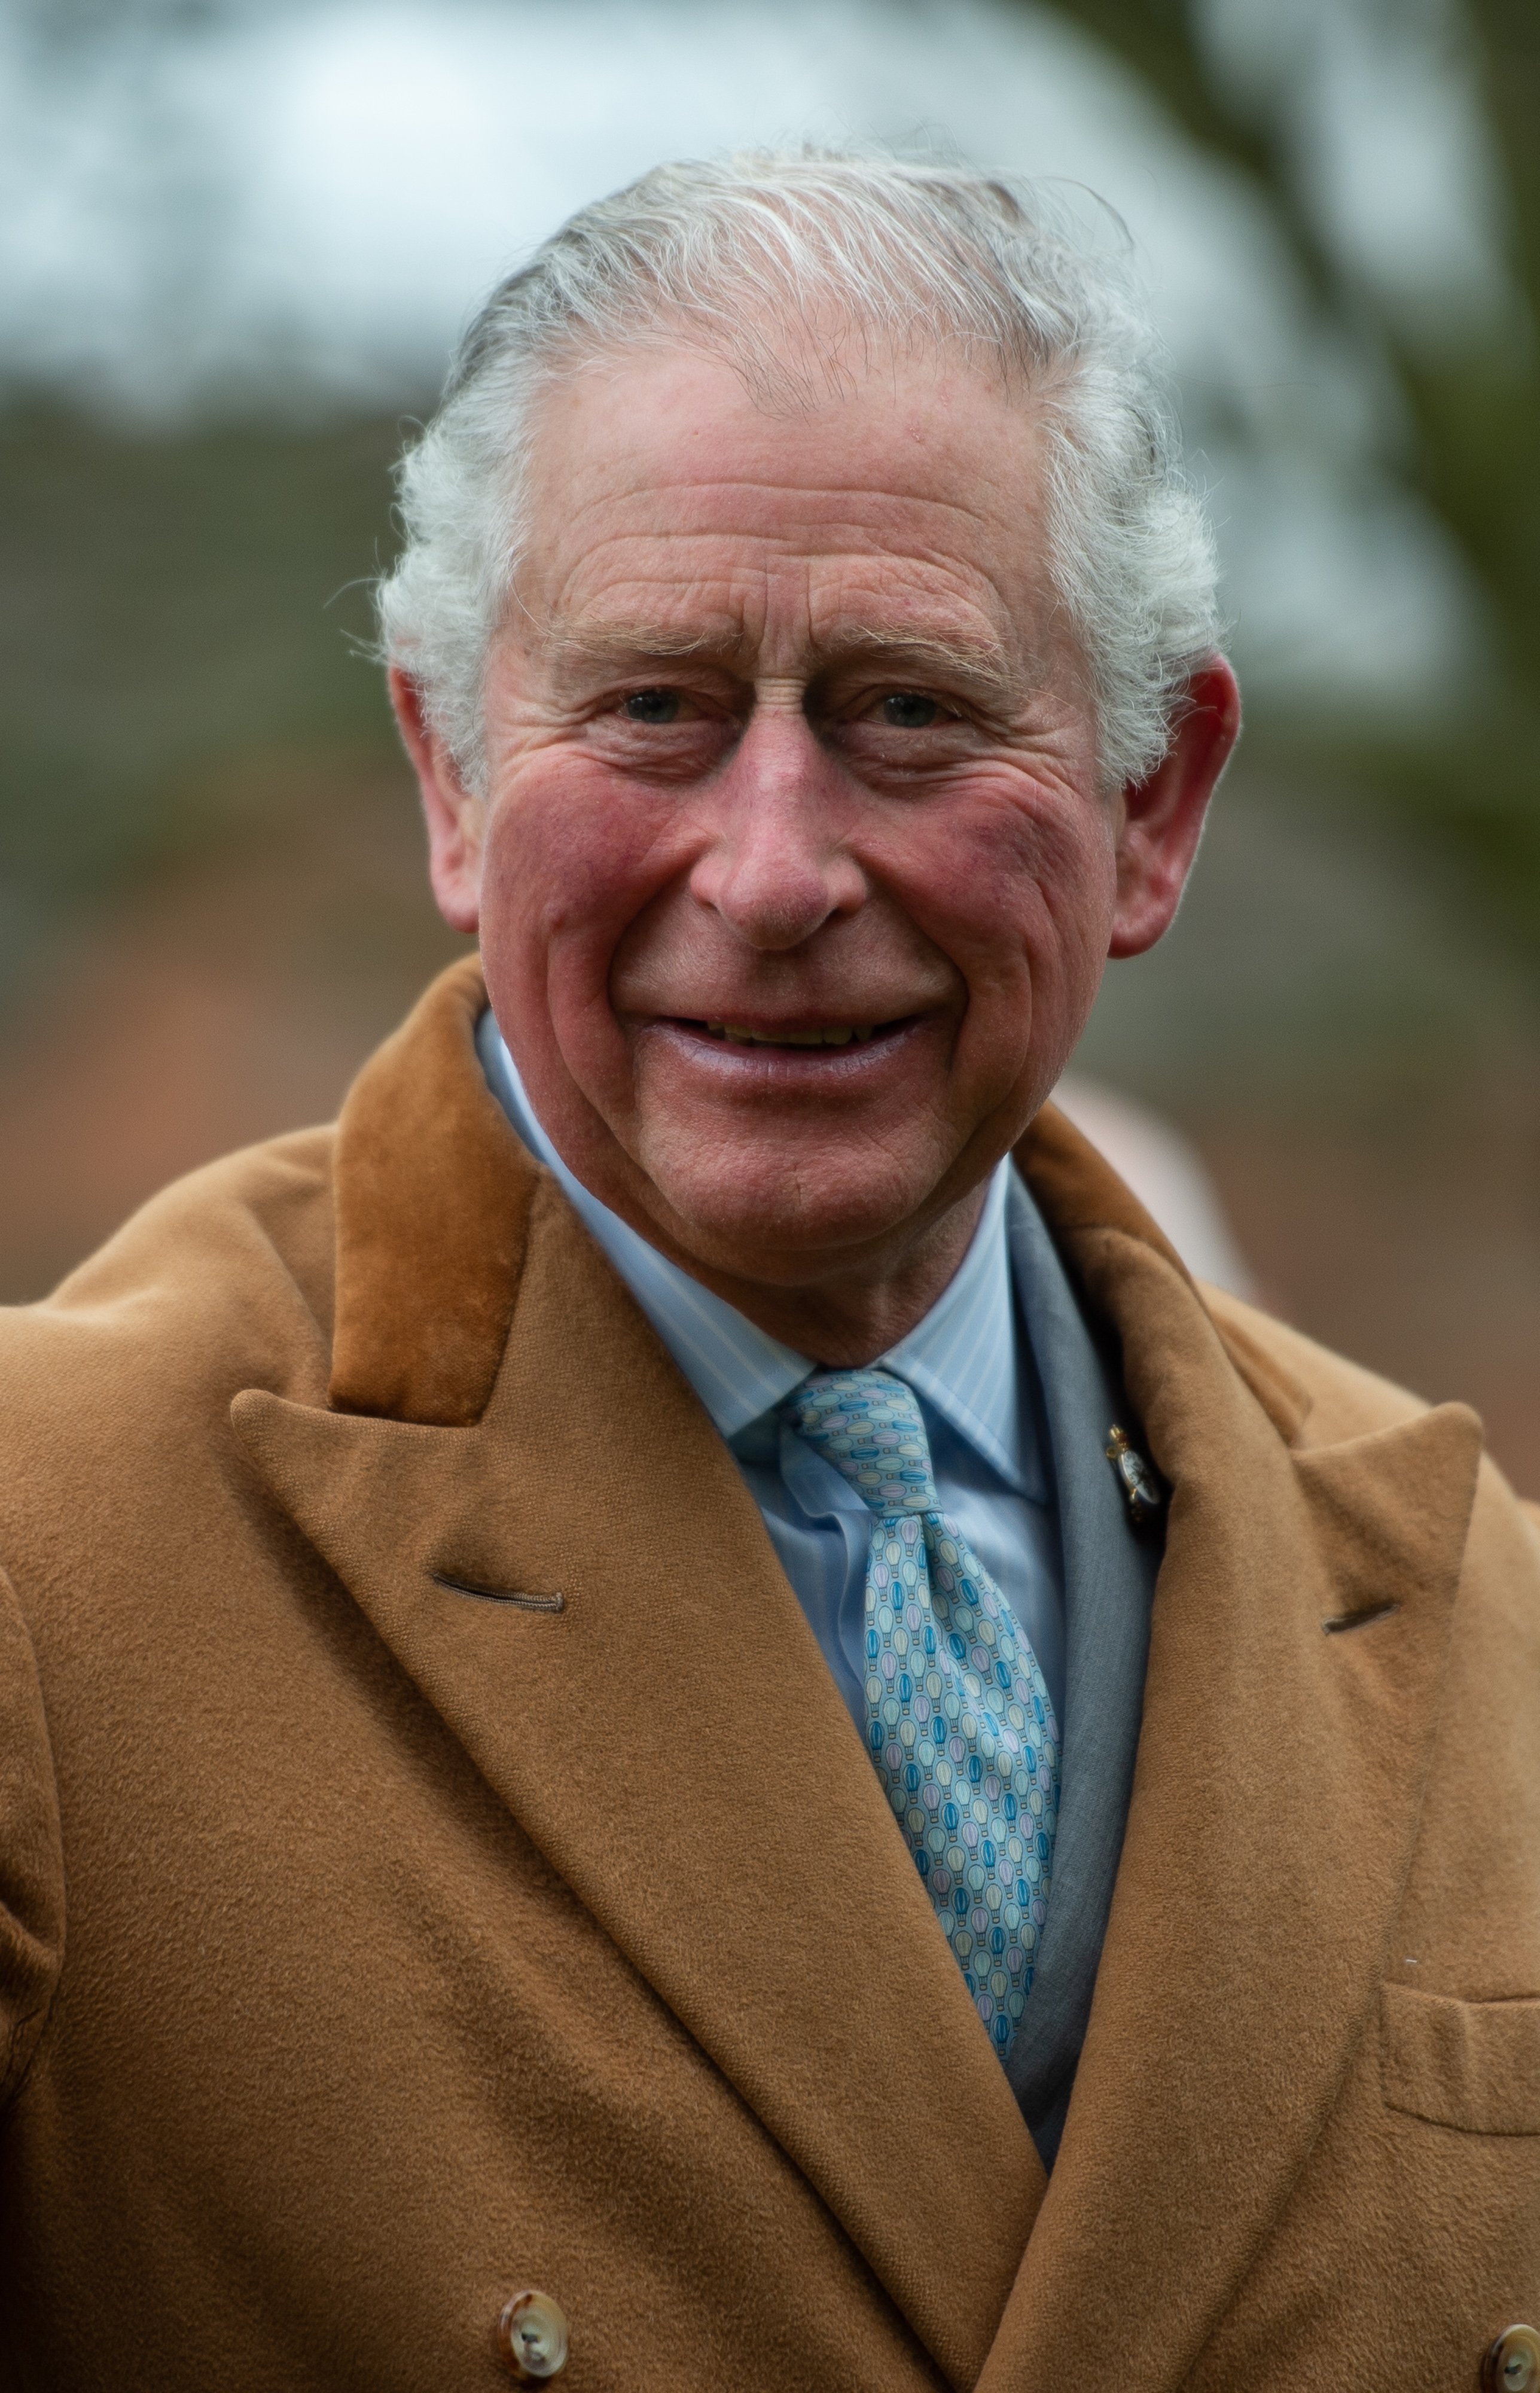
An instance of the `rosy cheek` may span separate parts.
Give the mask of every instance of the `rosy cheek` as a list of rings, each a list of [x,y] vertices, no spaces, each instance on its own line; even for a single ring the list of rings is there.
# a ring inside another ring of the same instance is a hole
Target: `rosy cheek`
[[[489,836],[483,902],[483,947],[499,948],[506,962],[539,975],[545,949],[576,942],[586,949],[612,947],[629,921],[646,904],[670,869],[666,835],[672,806],[656,793],[621,784],[614,775],[559,752],[529,765],[495,802]]]
[[[1063,972],[1078,980],[1086,958],[1104,956],[1116,888],[1116,865],[1109,824],[1102,807],[1080,793],[1065,798],[1007,782],[970,791],[968,802],[929,822],[921,816],[878,869],[920,927],[958,963],[972,986],[1056,980]],[[1039,1002],[1049,991],[1034,986]]]

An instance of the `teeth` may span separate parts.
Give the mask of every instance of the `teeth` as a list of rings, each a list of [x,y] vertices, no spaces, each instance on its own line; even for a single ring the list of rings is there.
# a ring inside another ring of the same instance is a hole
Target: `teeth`
[[[787,1030],[773,1035],[760,1034],[743,1027],[715,1021],[707,1023],[708,1032],[737,1043],[784,1045],[811,1048],[824,1046],[843,1047],[854,1041],[863,1043],[869,1041],[874,1034],[873,1027],[841,1027],[805,1031]]]

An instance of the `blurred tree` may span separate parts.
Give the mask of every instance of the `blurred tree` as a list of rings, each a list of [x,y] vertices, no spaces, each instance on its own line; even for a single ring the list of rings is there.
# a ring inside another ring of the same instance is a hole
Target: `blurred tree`
[[[300,753],[394,758],[395,742],[379,673],[348,649],[372,631],[365,578],[390,550],[389,467],[402,432],[397,418],[301,428],[236,423],[149,432],[97,423],[76,412],[34,405],[0,414],[0,714],[7,724],[6,771],[0,782],[0,1001],[26,964],[30,937],[48,935],[61,906],[236,828],[254,796],[250,760]]]
[[[1540,927],[1540,10],[1535,0],[1467,0],[1460,14],[1411,0],[1360,0],[1384,40],[1433,38],[1470,54],[1490,131],[1514,297],[1507,311],[1452,324],[1411,314],[1331,237],[1292,116],[1296,96],[1284,77],[1259,78],[1241,91],[1217,58],[1209,13],[1194,0],[1060,0],[1061,10],[1133,68],[1194,142],[1246,177],[1262,195],[1324,320],[1394,376],[1411,434],[1405,473],[1455,540],[1484,597],[1494,651],[1493,681],[1430,738],[1425,726],[1403,740],[1390,729],[1358,742],[1352,761],[1360,786],[1422,821],[1468,869],[1487,903],[1496,905],[1527,938]],[[1289,38],[1309,44],[1314,12],[1301,8]],[[1339,778],[1342,741],[1334,729],[1332,779]]]
[[[272,0],[11,0],[12,14],[38,53],[63,53],[98,45],[105,34],[140,36],[196,29],[255,7],[270,12]]]

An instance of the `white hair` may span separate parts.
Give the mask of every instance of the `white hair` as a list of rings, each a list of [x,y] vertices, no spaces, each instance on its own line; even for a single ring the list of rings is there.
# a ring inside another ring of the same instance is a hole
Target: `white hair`
[[[483,688],[488,645],[503,618],[526,529],[521,502],[533,400],[586,360],[645,347],[703,347],[727,357],[766,406],[853,386],[852,347],[863,362],[875,341],[903,356],[958,347],[1031,398],[1046,430],[1048,569],[1091,677],[1103,780],[1111,787],[1145,778],[1165,753],[1188,683],[1220,639],[1213,547],[1201,503],[1184,476],[1160,350],[1119,256],[1103,254],[1041,191],[949,166],[811,148],[795,153],[749,151],[720,162],[665,164],[576,215],[493,292],[459,347],[439,410],[398,469],[403,552],[377,589],[382,654],[410,675],[469,789],[484,790]]]

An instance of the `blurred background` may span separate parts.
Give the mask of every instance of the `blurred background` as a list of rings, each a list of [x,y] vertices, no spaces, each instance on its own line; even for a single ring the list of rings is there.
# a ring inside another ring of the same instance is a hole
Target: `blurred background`
[[[489,281],[576,205],[658,160],[750,141],[876,136],[1090,189],[1116,210],[1138,250],[1179,381],[1194,472],[1213,497],[1249,724],[1176,929],[1152,958],[1113,967],[1077,1070],[1181,1132],[1207,1167],[1247,1275],[1273,1310],[1424,1394],[1473,1401],[1509,1474],[1540,1491],[1540,10],[1520,0],[0,0],[0,1301],[34,1297],[171,1174],[241,1142],[333,1114],[352,1070],[456,945],[430,908],[412,795],[369,662],[367,581],[392,554],[390,465],[406,427],[431,406],[450,343]],[[1157,1170],[1182,1170],[1141,1116]]]

